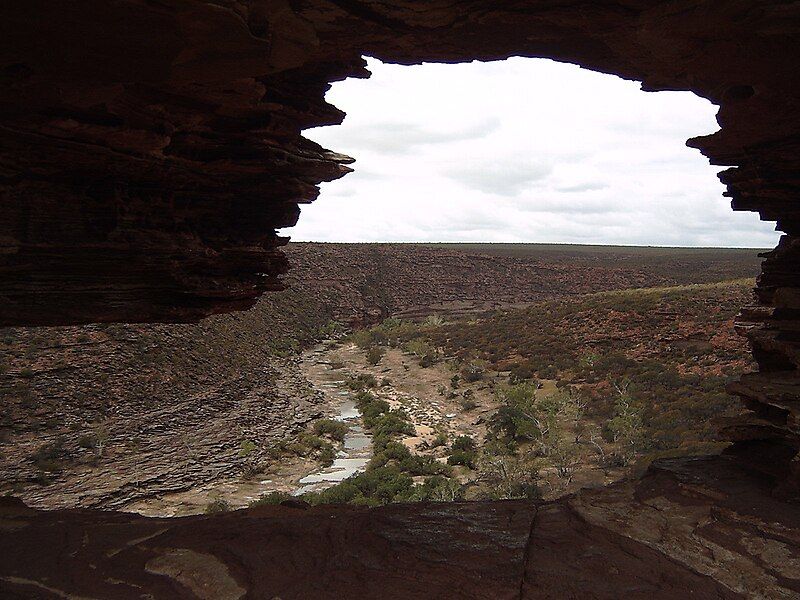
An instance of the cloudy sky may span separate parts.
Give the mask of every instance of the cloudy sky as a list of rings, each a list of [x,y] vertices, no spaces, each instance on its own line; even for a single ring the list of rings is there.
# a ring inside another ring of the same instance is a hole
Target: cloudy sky
[[[685,147],[685,139],[717,130],[714,105],[687,92],[642,93],[637,83],[546,60],[512,59],[503,62],[444,65],[396,66],[369,60],[372,79],[338,82],[328,94],[328,100],[348,113],[343,125],[309,130],[305,134],[330,149],[355,157],[355,172],[340,180],[323,185],[320,199],[303,209],[298,226],[282,231],[298,241],[468,241],[767,247],[778,241],[773,223],[760,222],[756,214],[732,212],[713,168],[698,151]]]

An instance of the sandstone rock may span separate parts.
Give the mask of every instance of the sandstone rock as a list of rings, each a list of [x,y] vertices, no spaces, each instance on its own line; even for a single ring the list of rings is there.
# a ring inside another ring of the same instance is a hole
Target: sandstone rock
[[[800,287],[800,181],[800,69],[800,8],[794,3],[763,0],[593,3],[478,0],[473,2],[192,1],[62,2],[31,0],[0,8],[0,211],[0,324],[65,324],[99,321],[192,321],[213,313],[248,308],[263,291],[278,289],[287,264],[276,229],[294,224],[301,203],[315,199],[318,183],[345,175],[348,161],[300,137],[303,128],[340,122],[343,114],[322,99],[330,81],[366,75],[362,54],[402,63],[543,56],[642,81],[645,90],[688,89],[718,104],[721,131],[689,140],[718,166],[735,210],[756,211],[787,234],[765,261],[758,289],[760,308],[742,314],[766,386],[791,380],[800,365],[797,306]],[[26,517],[28,525],[2,537],[2,585],[6,597],[76,596],[141,597],[141,585],[156,597],[188,597],[191,589],[169,577],[146,572],[143,565],[161,552],[212,552],[240,587],[279,590],[284,597],[376,595],[387,598],[432,595],[560,597],[550,583],[558,573],[568,574],[569,593],[591,598],[623,588],[628,596],[675,597],[676,580],[697,597],[733,597],[737,584],[748,597],[796,597],[796,514],[785,508],[770,516],[747,513],[713,535],[727,555],[742,556],[773,578],[765,588],[748,588],[751,578],[721,586],[662,548],[660,556],[647,553],[655,541],[631,543],[548,506],[541,523],[573,532],[576,548],[601,548],[575,557],[596,575],[585,586],[574,570],[550,570],[535,593],[519,574],[532,567],[519,548],[528,546],[529,506],[480,505],[458,518],[442,506],[417,515],[406,508],[342,512],[348,518],[282,523],[278,512],[268,530],[279,542],[294,534],[290,548],[309,548],[326,526],[340,546],[301,558],[280,543],[264,548],[264,534],[247,514],[177,522],[162,534],[163,524],[123,515],[80,513]],[[738,389],[760,422],[741,428],[730,456],[771,465],[785,475],[776,481],[787,498],[800,494],[796,431],[786,392],[776,408],[773,393],[745,383]],[[751,519],[778,521],[780,533],[761,528],[753,539]],[[632,584],[624,571],[613,572],[622,558],[643,577]],[[753,501],[767,507],[767,491],[755,484]],[[672,494],[694,488],[673,474]],[[406,545],[408,562],[392,549]],[[230,537],[241,518],[242,537]],[[297,569],[314,577],[297,582]],[[640,569],[642,556],[655,570]]]
[[[577,7],[573,3],[488,1],[446,3],[372,2],[346,3],[315,0],[298,4],[260,0],[245,3],[181,1],[164,5],[135,0],[124,3],[67,5],[39,0],[3,10],[0,53],[2,118],[0,262],[2,310],[0,324],[59,324],[94,321],[184,321],[251,306],[261,292],[277,289],[286,265],[275,230],[295,223],[299,204],[316,198],[318,184],[347,174],[351,160],[300,137],[304,128],[341,122],[343,113],[323,100],[329,84],[345,77],[365,77],[363,53],[400,63],[502,59],[512,55],[548,57],[642,81],[646,90],[688,89],[720,105],[721,132],[691,140],[716,164],[731,166],[722,176],[737,210],[756,210],[793,236],[798,220],[793,211],[800,125],[796,103],[800,81],[793,59],[799,51],[796,8],[779,2],[610,3]]]
[[[120,513],[89,511],[37,512],[9,499],[0,502],[0,519],[15,524],[0,536],[0,591],[7,598],[42,598],[45,590],[54,595],[90,598],[140,598],[143,588],[154,598],[393,598],[556,599],[795,598],[800,591],[800,514],[789,506],[771,498],[763,481],[748,477],[731,459],[664,461],[639,482],[626,482],[548,503],[521,501],[397,505],[371,509],[347,506],[295,507],[268,506],[218,515],[165,520]]]

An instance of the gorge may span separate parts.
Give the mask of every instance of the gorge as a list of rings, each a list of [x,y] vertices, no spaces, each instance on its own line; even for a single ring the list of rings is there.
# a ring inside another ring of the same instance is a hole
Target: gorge
[[[441,505],[395,505],[377,508],[286,505],[164,521],[119,512],[72,508],[40,512],[8,497],[0,504],[0,590],[8,598],[306,598],[310,597],[639,598],[793,598],[800,592],[798,377],[798,209],[794,197],[800,186],[800,72],[800,6],[774,1],[508,1],[196,0],[33,1],[0,9],[0,140],[0,326],[70,326],[88,323],[182,323],[252,307],[263,292],[278,293],[289,264],[276,230],[296,223],[299,205],[314,200],[319,183],[346,175],[350,159],[302,138],[302,129],[341,122],[343,113],[323,100],[330,82],[365,75],[363,55],[403,64],[501,59],[510,56],[546,57],[639,81],[646,90],[688,90],[719,105],[719,132],[688,141],[718,166],[734,210],[756,211],[785,234],[776,248],[764,256],[754,302],[742,308],[736,327],[747,335],[757,367],[730,387],[748,409],[722,432],[732,444],[722,455],[656,461],[642,478],[548,502],[496,501]],[[361,315],[365,325],[389,315]],[[274,339],[274,326],[253,339]],[[277,301],[276,319],[288,314]]]

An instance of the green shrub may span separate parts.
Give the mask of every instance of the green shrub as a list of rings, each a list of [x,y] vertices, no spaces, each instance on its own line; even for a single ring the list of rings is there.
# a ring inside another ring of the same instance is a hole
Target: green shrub
[[[478,455],[478,451],[476,443],[471,437],[463,435],[455,439],[449,452],[447,463],[449,465],[460,465],[465,466],[471,469],[475,468]]]
[[[527,361],[522,363],[516,363],[510,370],[509,377],[512,384],[523,382],[523,381],[533,379],[535,374],[532,366],[530,362]]]
[[[372,427],[374,420],[381,415],[388,413],[390,410],[390,405],[386,401],[375,398],[370,392],[361,392],[355,396],[355,403],[357,407],[362,414],[362,418],[365,425],[368,429]]]
[[[32,462],[40,471],[49,472],[56,472],[62,469],[63,462],[67,455],[64,445],[65,441],[63,437],[60,436],[52,442],[44,444],[38,448],[31,458]]]
[[[321,339],[330,338],[342,333],[344,328],[339,322],[335,321],[330,321],[324,325],[319,327],[315,333],[314,337]]]
[[[320,450],[325,447],[330,445],[330,443],[318,436],[313,434],[307,433],[302,433],[299,437],[300,443],[312,450]]]
[[[406,343],[404,348],[406,352],[417,357],[420,367],[427,368],[437,363],[440,359],[439,352],[434,348],[423,338],[418,337],[411,340]]]
[[[462,435],[455,439],[452,445],[452,449],[455,450],[474,452],[478,449],[475,441],[471,437],[466,435]]]
[[[404,473],[394,465],[372,469],[352,477],[337,485],[320,492],[314,492],[303,495],[303,499],[312,504],[334,504],[349,503],[375,506],[402,500],[407,497],[413,486],[413,481],[410,476]]]
[[[242,478],[245,480],[249,480],[254,478],[258,475],[264,473],[265,469],[264,465],[258,462],[249,461],[242,466]]]
[[[439,432],[434,438],[431,443],[429,447],[434,448],[439,447],[447,445],[448,441],[446,434]]]
[[[541,498],[541,491],[538,486],[539,475],[534,464],[525,459],[506,456],[484,455],[479,465],[480,479],[486,483],[489,497],[495,499],[504,499],[523,498],[536,499]]]
[[[354,391],[360,391],[377,387],[378,383],[375,377],[370,374],[359,374],[358,376],[349,378],[347,382],[348,388]]]
[[[314,423],[313,430],[317,436],[327,436],[339,442],[343,441],[349,429],[348,425],[340,421],[329,419],[320,419]]]
[[[372,347],[375,343],[372,335],[369,330],[359,330],[350,335],[348,339],[362,350],[367,350]]]
[[[230,506],[228,502],[221,498],[217,498],[212,501],[206,505],[204,513],[209,514],[214,514],[227,512],[230,510]]]
[[[343,504],[352,503],[356,498],[361,496],[360,490],[350,478],[321,492],[316,492],[305,494],[301,497],[312,505],[319,504]]]
[[[316,460],[324,466],[330,466],[333,462],[336,456],[336,451],[332,444],[324,439],[316,435],[308,433],[304,433],[299,436],[300,447],[295,453],[301,456],[307,456],[312,453]]]
[[[466,390],[463,395],[459,402],[463,411],[468,412],[475,409],[478,405],[476,401],[473,398],[474,395],[471,390]]]
[[[474,470],[477,457],[477,453],[473,452],[467,452],[458,450],[454,450],[447,458],[447,465],[456,466],[460,465]]]
[[[479,381],[484,377],[487,368],[483,362],[471,361],[463,366],[461,370],[461,375],[464,381],[471,383]]]
[[[94,449],[97,444],[97,440],[93,434],[82,434],[78,439],[78,443],[79,447],[87,449]]]
[[[334,462],[336,457],[336,450],[332,446],[328,445],[320,450],[317,456],[317,460],[319,461],[321,465],[327,467],[331,466]]]
[[[248,506],[251,507],[269,505],[278,505],[287,500],[289,500],[293,497],[288,493],[279,491],[273,491],[266,494],[262,495],[256,500],[250,502]]]
[[[240,458],[244,458],[248,456],[257,449],[257,445],[250,440],[243,440],[240,445],[240,450],[238,454]]]
[[[375,366],[379,364],[385,354],[385,349],[376,346],[369,349],[366,355],[366,360],[369,365]]]
[[[441,326],[444,322],[441,316],[433,314],[427,317],[423,323],[424,327],[436,327]]]
[[[376,436],[390,437],[394,435],[414,435],[415,431],[414,427],[408,420],[406,413],[401,410],[390,410],[371,419],[364,419],[365,426]]]
[[[433,354],[427,355],[427,354],[419,358],[418,365],[423,368],[428,368],[438,363],[439,359],[438,354]]]

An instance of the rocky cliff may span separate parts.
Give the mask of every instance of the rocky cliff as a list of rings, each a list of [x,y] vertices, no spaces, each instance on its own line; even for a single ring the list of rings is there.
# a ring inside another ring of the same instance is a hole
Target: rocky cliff
[[[273,442],[290,437],[320,410],[318,400],[297,368],[297,350],[334,333],[333,321],[342,327],[380,320],[388,315],[474,312],[579,294],[598,289],[627,288],[754,276],[760,262],[754,250],[662,250],[655,255],[640,249],[613,251],[602,248],[525,245],[512,248],[514,256],[497,255],[497,247],[468,248],[395,244],[289,244],[286,251],[295,268],[287,278],[288,289],[266,295],[248,312],[213,316],[197,324],[142,324],[0,329],[0,394],[4,408],[0,421],[0,493],[14,493],[34,508],[128,508],[130,503],[240,475]],[[241,457],[241,443],[259,441],[255,454]],[[94,447],[102,436],[104,448]],[[633,337],[642,333],[630,328]]]
[[[756,276],[759,269],[758,251],[750,249],[707,249],[598,247],[574,245],[522,244],[387,244],[292,243],[285,247],[292,269],[287,279],[293,288],[312,291],[316,300],[329,307],[341,322],[357,325],[378,321],[390,315],[400,318],[418,318],[434,314],[444,317],[473,316],[503,308],[518,307],[535,302],[609,290],[706,283]]]
[[[760,370],[735,388],[753,413],[729,431],[737,442],[730,456],[776,485],[775,492],[788,500],[800,496],[800,462],[798,316],[800,309],[800,215],[795,197],[800,187],[800,69],[800,6],[773,0],[615,0],[585,3],[562,0],[359,1],[353,0],[84,0],[77,2],[33,0],[0,8],[0,211],[0,324],[65,324],[98,321],[193,321],[209,314],[251,307],[261,292],[277,289],[287,265],[276,230],[296,222],[299,204],[315,199],[318,183],[346,174],[348,160],[302,138],[303,128],[340,122],[342,113],[322,100],[330,81],[366,75],[362,54],[393,62],[488,60],[514,55],[547,57],[641,81],[646,90],[690,90],[718,104],[721,131],[689,141],[719,166],[734,209],[756,211],[787,234],[763,264],[758,305],[744,310],[740,328],[747,332]],[[294,535],[288,518],[260,522],[269,532],[248,548],[222,544],[223,563],[201,554],[232,530],[218,521],[186,525],[193,542],[164,538],[147,526],[133,525],[119,549],[102,546],[128,517],[71,515],[35,517],[34,524],[16,517],[5,519],[3,584],[9,597],[139,596],[143,585],[161,596],[234,597],[280,588],[260,578],[294,565],[325,579],[315,562],[271,562],[262,540]],[[713,524],[702,520],[697,552],[714,565],[675,567],[675,557],[655,539],[617,544],[621,553],[609,553],[590,526],[566,548],[580,553],[580,561],[560,553],[564,519],[555,540],[534,536],[522,563],[530,578],[503,583],[495,597],[604,597],[603,585],[626,591],[625,596],[674,597],[674,579],[663,574],[677,567],[684,587],[698,597],[735,597],[735,588],[752,597],[792,597],[797,570],[796,514],[759,496],[750,499],[768,511],[770,527],[756,525],[749,508],[737,520],[720,492],[698,490],[696,482],[671,479],[672,492],[691,495],[674,503],[689,512],[698,495],[709,500]],[[476,564],[478,543],[466,534],[481,528],[497,509],[488,504],[474,525],[449,513],[444,522],[459,529],[446,553],[431,556],[425,542],[440,523],[412,510],[402,534],[385,534],[384,555],[405,544],[447,565]],[[768,592],[745,587],[756,577],[743,570],[743,584],[709,582],[695,573],[716,577],[715,567],[740,552],[773,565]],[[431,577],[389,579],[401,588],[423,582],[452,595],[454,577]],[[345,529],[331,533],[340,557],[366,548]],[[624,559],[645,561],[635,569],[654,580],[626,585],[619,566]],[[540,557],[570,586],[558,593],[536,569]],[[372,554],[365,555],[366,572],[341,558],[345,572],[377,574]],[[518,545],[521,538],[500,534],[487,546]],[[667,535],[658,498],[651,526]],[[732,519],[751,533],[744,537],[717,523]],[[359,577],[343,588],[323,583],[316,590],[358,590]],[[52,579],[56,565],[71,576],[67,585]],[[700,465],[706,477],[713,477],[717,463]],[[137,574],[128,586],[125,575],[120,562]],[[150,539],[163,550],[137,550]],[[573,574],[591,573],[584,587]],[[87,571],[100,563],[103,579]],[[208,594],[218,579],[225,589]],[[68,557],[81,556],[80,568]]]
[[[550,58],[641,81],[645,90],[689,90],[718,104],[720,131],[688,141],[725,170],[720,175],[735,210],[756,211],[787,234],[766,261],[759,287],[760,306],[744,312],[746,325],[768,392],[762,393],[745,384],[737,388],[758,418],[731,431],[744,454],[768,453],[793,474],[785,494],[797,494],[797,465],[791,461],[800,446],[796,421],[798,274],[798,216],[795,199],[800,152],[800,74],[795,63],[800,50],[800,9],[793,3],[759,0],[602,1],[585,4],[564,1],[468,0],[456,2],[272,0],[62,2],[35,0],[0,9],[1,136],[0,324],[59,324],[99,321],[192,321],[209,314],[251,307],[261,292],[280,288],[278,277],[288,266],[275,230],[295,223],[300,205],[317,197],[317,184],[346,174],[349,160],[301,137],[302,129],[341,122],[343,113],[323,100],[330,83],[345,77],[367,77],[362,54],[392,62],[491,60],[515,55]]]

